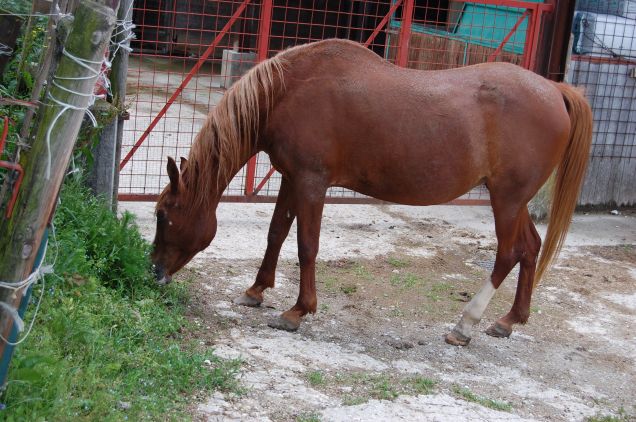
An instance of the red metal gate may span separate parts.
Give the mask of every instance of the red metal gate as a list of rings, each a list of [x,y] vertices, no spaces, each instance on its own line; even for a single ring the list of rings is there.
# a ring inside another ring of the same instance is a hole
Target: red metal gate
[[[332,0],[231,0],[210,2],[206,0],[144,0],[135,2],[134,17],[137,38],[130,62],[127,99],[131,117],[124,129],[123,158],[120,167],[119,197],[123,200],[154,200],[168,181],[164,171],[166,156],[186,156],[192,141],[206,117],[228,87],[250,67],[289,46],[333,37],[350,39],[360,42],[388,60],[400,66],[422,69],[444,69],[490,61],[509,61],[534,70],[543,14],[552,10],[552,5],[530,1],[500,0],[386,0],[364,1]],[[260,154],[251,159],[230,184],[223,198],[227,201],[273,201],[277,195],[280,177],[272,168],[266,155]],[[332,202],[368,202],[369,198],[342,188],[331,188],[327,199]],[[483,203],[488,197],[484,189],[477,189],[459,199],[463,203]]]

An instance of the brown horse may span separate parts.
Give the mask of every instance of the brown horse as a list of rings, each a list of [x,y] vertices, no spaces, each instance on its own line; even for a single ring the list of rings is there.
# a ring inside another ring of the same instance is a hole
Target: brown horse
[[[493,274],[462,312],[462,318],[445,340],[454,345],[468,344],[472,327],[480,319],[491,297],[514,266],[521,263],[515,300],[511,310],[488,329],[489,335],[510,336],[513,324],[527,322],[532,289],[550,265],[564,241],[587,164],[591,140],[592,114],[583,95],[568,85],[554,83],[512,64],[491,63],[443,71],[421,71],[398,68],[356,43],[340,40],[328,40],[292,48],[259,64],[229,89],[197,135],[188,160],[182,159],[179,171],[173,159],[168,158],[169,183],[156,203],[157,228],[152,257],[158,280],[165,283],[197,253],[208,246],[216,234],[216,209],[224,188],[251,156],[264,150],[283,179],[268,234],[268,245],[254,284],[235,302],[247,306],[260,306],[265,289],[273,287],[279,252],[293,222],[297,217],[300,290],[296,304],[269,325],[284,330],[297,330],[304,314],[316,312],[315,262],[317,257],[322,213],[328,187],[341,186],[385,201],[413,205],[443,204],[484,183],[490,192],[498,244]],[[541,240],[528,213],[527,204],[557,168],[549,227],[537,269]]]

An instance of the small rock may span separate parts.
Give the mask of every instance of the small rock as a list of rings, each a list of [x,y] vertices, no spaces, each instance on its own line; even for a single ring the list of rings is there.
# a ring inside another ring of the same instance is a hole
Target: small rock
[[[418,340],[417,344],[420,345],[425,345],[427,344],[425,340]]]
[[[204,364],[209,365],[211,365],[211,361],[209,359],[205,359],[204,362]]]
[[[413,344],[407,341],[393,340],[389,340],[387,343],[398,350],[407,350],[413,348],[414,346]]]
[[[132,406],[130,402],[119,401],[118,403],[118,407],[123,410],[127,410],[131,408],[131,406]]]
[[[458,300],[464,302],[469,302],[471,298],[471,297],[470,293],[463,291],[462,292],[458,292],[459,297]]]

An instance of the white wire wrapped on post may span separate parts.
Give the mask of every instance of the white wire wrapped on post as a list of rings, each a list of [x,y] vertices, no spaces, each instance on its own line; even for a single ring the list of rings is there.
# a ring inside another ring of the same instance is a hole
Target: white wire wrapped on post
[[[14,50],[12,48],[5,44],[0,42],[0,56],[4,55],[9,56],[11,56],[12,55]]]
[[[70,110],[85,111],[91,120],[92,123],[96,128],[97,124],[96,118],[88,108],[94,104],[95,97],[93,85],[91,91],[87,93],[78,92],[63,86],[57,81],[70,80],[87,80],[92,79],[96,80],[104,71],[110,67],[110,62],[105,60],[95,61],[85,59],[77,57],[70,53],[64,47],[62,54],[80,66],[90,71],[91,75],[80,77],[61,77],[57,76],[53,78],[52,85],[66,92],[79,96],[89,98],[87,107],[79,107],[71,104],[65,103],[54,97],[49,89],[48,96],[56,105],[63,107],[54,118],[46,132],[47,160],[47,164],[46,175],[47,181],[50,177],[51,164],[50,143],[50,137],[53,129],[57,121],[66,111]],[[94,67],[94,65],[99,65],[98,71]]]
[[[120,49],[122,49],[128,52],[132,52],[132,48],[128,45],[130,41],[136,37],[132,30],[137,26],[132,21],[132,19],[116,20],[116,26],[111,37],[111,46],[115,47],[111,54],[111,62],[113,61]],[[126,17],[131,16],[131,13],[133,2],[131,1],[125,14]],[[115,40],[121,35],[124,35],[124,38],[116,42]]]
[[[14,342],[9,341],[0,333],[0,339],[8,345],[15,346],[26,340],[32,329],[40,307],[45,290],[45,275],[54,273],[54,268],[59,250],[57,244],[55,229],[54,225],[51,226],[53,239],[56,249],[55,256],[51,265],[42,265],[46,256],[48,245],[48,241],[46,242],[38,268],[24,280],[15,282],[0,281],[0,288],[10,289],[14,291],[13,298],[18,290],[27,289],[35,284],[40,280],[42,280],[41,292],[31,321],[28,330],[18,341]],[[24,322],[20,316],[17,309],[10,305],[4,302],[0,302],[0,309],[8,314],[14,321],[17,332],[22,332],[24,329]]]

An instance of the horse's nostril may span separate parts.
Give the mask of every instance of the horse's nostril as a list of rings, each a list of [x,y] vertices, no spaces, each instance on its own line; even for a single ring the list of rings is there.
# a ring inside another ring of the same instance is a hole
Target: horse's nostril
[[[162,265],[156,264],[155,264],[152,266],[155,277],[157,280],[161,280],[164,276],[165,275],[165,271]]]

